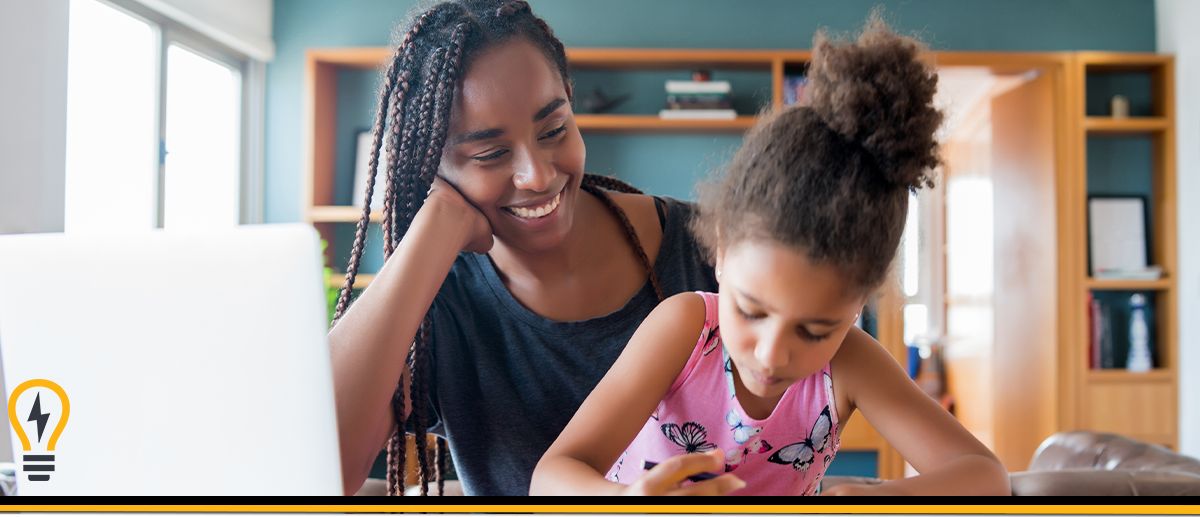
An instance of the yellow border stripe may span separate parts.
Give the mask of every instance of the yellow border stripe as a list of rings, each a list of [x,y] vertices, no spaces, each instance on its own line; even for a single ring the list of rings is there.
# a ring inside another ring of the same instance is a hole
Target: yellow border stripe
[[[932,514],[1094,514],[1100,515],[1129,514],[1181,515],[1200,514],[1200,505],[814,505],[808,504],[786,505],[758,505],[750,504],[738,506],[688,505],[531,505],[461,504],[447,505],[425,504],[363,505],[71,505],[5,504],[3,511],[36,511],[59,512],[100,511],[125,512],[343,512],[366,513],[406,512],[569,513],[650,513],[667,514],[744,513],[897,514],[909,513]]]

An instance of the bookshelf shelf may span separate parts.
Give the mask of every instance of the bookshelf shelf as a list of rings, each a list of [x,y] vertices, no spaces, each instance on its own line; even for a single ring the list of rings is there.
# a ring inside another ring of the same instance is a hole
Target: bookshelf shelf
[[[1087,379],[1090,384],[1099,383],[1128,383],[1155,382],[1159,383],[1170,382],[1173,380],[1173,373],[1170,369],[1158,368],[1142,373],[1133,373],[1123,369],[1092,369],[1087,372]]]
[[[354,289],[364,289],[374,280],[375,276],[374,274],[360,273],[355,276]],[[345,279],[345,272],[336,272],[328,279],[327,286],[334,288],[341,288]]]
[[[743,115],[731,120],[666,120],[654,115],[618,115],[596,114],[576,114],[575,119],[580,131],[603,133],[705,133],[716,132],[739,133],[748,129],[758,120],[756,116]]]
[[[1161,278],[1157,280],[1132,280],[1110,279],[1098,279],[1089,277],[1085,283],[1087,288],[1093,290],[1117,290],[1140,291],[1162,291],[1170,289],[1174,283],[1169,279],[1165,278]]]
[[[1083,125],[1085,130],[1091,134],[1111,134],[1115,135],[1136,134],[1141,134],[1165,131],[1170,126],[1170,121],[1162,117],[1134,117],[1119,119],[1107,117],[1086,117]]]
[[[361,217],[362,208],[354,206],[324,205],[310,206],[308,214],[310,222],[323,223],[340,222],[357,223]],[[378,222],[381,210],[372,210],[370,217],[371,222]],[[378,184],[376,188],[380,187]]]

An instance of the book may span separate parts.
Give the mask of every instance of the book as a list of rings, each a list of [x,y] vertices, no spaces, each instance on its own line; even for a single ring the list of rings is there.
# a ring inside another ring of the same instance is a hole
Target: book
[[[730,100],[730,94],[726,93],[712,93],[696,94],[674,93],[669,93],[667,97],[667,102],[694,103],[717,102],[724,102]]]
[[[1133,371],[1142,371],[1155,365],[1154,353],[1155,347],[1155,299],[1152,293],[1144,291],[1098,290],[1088,292],[1088,345],[1089,369],[1118,369],[1129,368]],[[1130,364],[1131,351],[1139,352],[1135,356],[1140,360]]]
[[[1087,294],[1088,326],[1088,340],[1089,348],[1088,352],[1089,369],[1100,369],[1100,339],[1101,331],[1100,326],[1099,303],[1094,297],[1090,290]]]
[[[737,115],[736,111],[732,109],[664,109],[659,112],[660,119],[669,120],[732,120],[736,119]]]
[[[726,99],[722,101],[710,102],[711,101],[695,102],[686,101],[682,102],[677,101],[672,102],[669,98],[666,107],[673,110],[690,109],[732,109],[732,104],[730,100]]]
[[[727,81],[693,81],[667,80],[665,86],[667,93],[682,94],[689,94],[722,93],[727,94],[731,92],[731,84]]]
[[[1109,268],[1096,270],[1094,274],[1094,278],[1100,280],[1156,280],[1162,277],[1162,269],[1160,266],[1149,266],[1141,268]]]

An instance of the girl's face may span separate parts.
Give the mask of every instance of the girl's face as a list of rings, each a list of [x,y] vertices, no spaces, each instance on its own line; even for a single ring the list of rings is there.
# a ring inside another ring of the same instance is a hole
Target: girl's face
[[[790,385],[815,373],[831,360],[857,317],[866,298],[848,287],[833,267],[813,263],[804,255],[772,241],[748,238],[718,253],[719,309],[720,332],[734,367],[734,375],[751,395],[777,402]]]
[[[561,244],[571,227],[584,167],[585,152],[562,79],[549,60],[527,40],[520,37],[485,50],[473,58],[455,94],[439,175],[458,189],[489,221],[495,237],[508,246],[529,251],[550,250]]]

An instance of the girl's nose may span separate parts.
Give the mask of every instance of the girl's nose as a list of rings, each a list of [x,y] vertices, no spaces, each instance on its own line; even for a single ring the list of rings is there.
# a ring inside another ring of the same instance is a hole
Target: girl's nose
[[[525,151],[520,153],[514,164],[515,169],[513,179],[514,185],[520,189],[542,192],[548,189],[556,173],[550,161],[539,156],[533,152]]]
[[[783,333],[776,329],[774,329],[760,336],[754,352],[755,357],[763,367],[770,369],[780,368],[786,366],[790,359],[790,352],[784,337]]]

